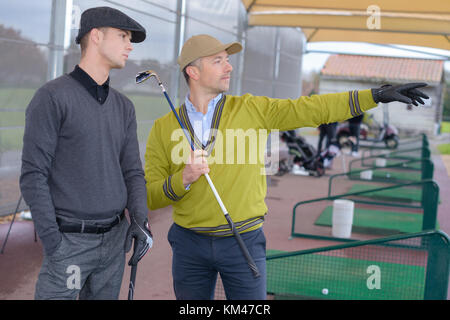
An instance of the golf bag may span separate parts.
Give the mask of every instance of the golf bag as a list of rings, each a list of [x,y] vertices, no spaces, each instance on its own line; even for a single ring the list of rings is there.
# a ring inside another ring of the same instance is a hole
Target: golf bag
[[[281,140],[286,143],[289,151],[289,157],[280,160],[278,175],[282,175],[291,171],[295,174],[304,175],[310,175],[318,177],[322,176],[325,172],[325,167],[330,165],[333,159],[339,151],[339,148],[332,143],[329,148],[318,154],[316,149],[310,144],[301,136],[297,136],[294,130],[281,132],[280,136]]]

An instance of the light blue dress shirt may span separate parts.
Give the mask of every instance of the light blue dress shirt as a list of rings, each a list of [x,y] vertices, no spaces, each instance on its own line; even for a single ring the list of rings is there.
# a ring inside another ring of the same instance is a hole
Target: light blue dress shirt
[[[212,119],[215,109],[217,102],[221,99],[223,94],[221,93],[211,100],[208,104],[208,109],[206,115],[201,112],[197,111],[189,99],[189,92],[185,98],[185,104],[187,113],[191,124],[194,130],[196,137],[201,140],[203,145],[207,145],[206,144],[210,135],[210,131]],[[189,191],[191,184],[188,184],[185,189]]]
[[[221,93],[211,100],[209,101],[207,113],[205,115],[201,112],[197,111],[189,99],[189,92],[185,99],[185,104],[188,116],[191,124],[194,130],[196,136],[205,146],[211,133],[210,132],[211,124],[216,104],[222,97],[223,93]]]

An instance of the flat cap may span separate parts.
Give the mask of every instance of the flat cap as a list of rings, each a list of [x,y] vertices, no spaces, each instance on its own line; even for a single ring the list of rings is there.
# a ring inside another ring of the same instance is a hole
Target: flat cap
[[[242,50],[242,46],[239,42],[235,42],[224,44],[217,39],[211,36],[205,34],[201,34],[192,37],[187,40],[183,46],[181,53],[177,61],[179,65],[181,70],[182,70],[190,63],[194,61],[199,58],[213,55],[225,50],[229,55],[237,53]]]
[[[79,44],[84,35],[94,28],[107,27],[111,27],[123,30],[131,31],[132,35],[131,42],[136,43],[144,41],[146,37],[146,30],[137,22],[119,10],[109,7],[95,7],[85,10],[81,15],[79,32],[75,40],[77,44]]]

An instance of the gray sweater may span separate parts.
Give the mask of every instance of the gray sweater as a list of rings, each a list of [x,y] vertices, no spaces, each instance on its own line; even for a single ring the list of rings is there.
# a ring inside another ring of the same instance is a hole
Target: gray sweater
[[[45,249],[48,253],[57,247],[61,237],[56,220],[56,215],[90,220],[111,218],[126,208],[139,219],[145,219],[148,213],[144,175],[140,159],[138,146],[136,118],[133,104],[128,98],[111,88],[104,104],[98,103],[79,82],[68,75],[64,75],[47,83],[36,92],[27,109],[25,131],[23,140],[22,169],[20,180],[21,191],[25,201],[30,207],[37,232],[43,243]]]

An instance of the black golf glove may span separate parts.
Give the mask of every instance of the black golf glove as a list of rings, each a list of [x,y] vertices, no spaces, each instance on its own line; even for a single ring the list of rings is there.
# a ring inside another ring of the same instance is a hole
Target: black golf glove
[[[382,87],[378,88],[371,89],[374,101],[377,103],[381,102],[386,103],[397,101],[418,106],[418,102],[423,105],[424,103],[422,99],[428,99],[429,97],[422,92],[417,89],[428,85],[425,83],[407,83],[409,84],[397,85],[383,85]]]
[[[137,220],[134,216],[130,214],[131,223],[127,232],[125,244],[125,251],[128,252],[130,251],[133,243],[133,239],[135,239],[135,247],[134,252],[127,265],[136,265],[153,245],[153,237],[148,224],[147,219],[141,221]]]

